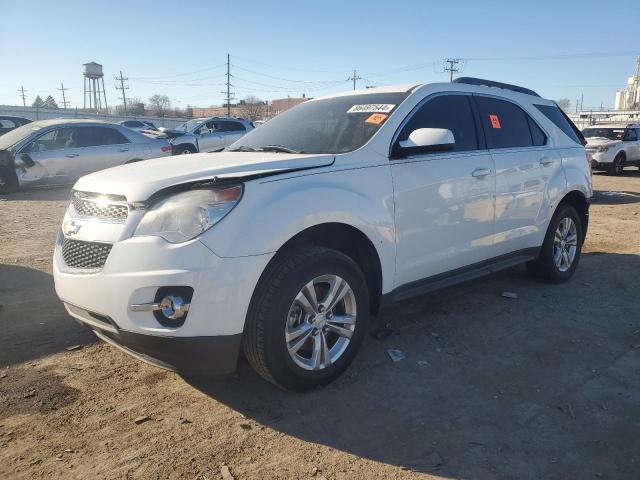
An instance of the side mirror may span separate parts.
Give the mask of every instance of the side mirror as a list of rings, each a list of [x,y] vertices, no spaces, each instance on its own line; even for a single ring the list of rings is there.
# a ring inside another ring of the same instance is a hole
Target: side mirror
[[[398,142],[396,150],[396,154],[403,156],[418,153],[440,152],[453,150],[455,146],[455,141],[453,133],[449,129],[431,128],[422,128],[412,131],[407,140]]]
[[[20,159],[23,164],[27,167],[32,167],[36,164],[35,163],[29,154],[25,153],[24,153],[20,155]]]

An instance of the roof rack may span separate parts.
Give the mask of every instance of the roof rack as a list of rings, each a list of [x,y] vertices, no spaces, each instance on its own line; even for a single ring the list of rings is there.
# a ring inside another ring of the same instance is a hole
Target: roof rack
[[[518,86],[494,81],[482,79],[471,77],[461,77],[454,80],[453,83],[458,83],[491,87],[505,89],[513,91],[538,97],[541,96],[534,91],[523,87]]]

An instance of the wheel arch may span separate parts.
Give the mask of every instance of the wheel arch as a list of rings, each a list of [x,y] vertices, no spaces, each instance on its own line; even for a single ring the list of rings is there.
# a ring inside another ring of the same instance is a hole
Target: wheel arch
[[[364,232],[354,226],[337,222],[329,222],[315,225],[300,231],[284,243],[278,250],[270,262],[280,253],[293,247],[308,245],[323,246],[340,252],[348,256],[357,263],[366,278],[370,299],[371,314],[375,314],[379,311],[382,295],[382,268],[379,254],[371,240]]]
[[[574,207],[580,217],[582,225],[583,234],[582,242],[586,237],[589,219],[589,201],[582,191],[572,190],[566,194],[558,204],[557,208],[563,204],[568,204]]]

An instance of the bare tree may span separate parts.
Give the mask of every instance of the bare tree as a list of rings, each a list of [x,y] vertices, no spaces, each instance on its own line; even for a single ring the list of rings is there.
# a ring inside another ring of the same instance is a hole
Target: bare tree
[[[266,110],[266,106],[264,101],[258,97],[254,96],[247,96],[238,106],[241,115],[246,118],[252,121],[256,120],[261,119],[265,116]]]
[[[559,107],[566,112],[570,111],[571,102],[570,100],[566,98],[561,98],[563,99],[558,99],[556,102]]]
[[[171,106],[171,102],[169,97],[165,95],[156,94],[149,98],[148,105],[151,111],[156,115],[160,117],[166,116],[167,112]]]

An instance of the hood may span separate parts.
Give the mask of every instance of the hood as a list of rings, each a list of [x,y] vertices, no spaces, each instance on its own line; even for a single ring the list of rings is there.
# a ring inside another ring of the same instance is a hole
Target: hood
[[[142,161],[100,171],[80,178],[74,186],[75,190],[98,193],[123,195],[131,202],[146,200],[159,190],[184,183],[211,180],[215,177],[221,180],[228,179],[239,179],[270,175],[296,170],[315,168],[331,165],[334,160],[334,155],[313,155],[264,152],[220,152],[173,156]]]
[[[613,140],[603,137],[588,137],[590,138],[586,138],[587,143],[586,147],[595,147],[605,145],[609,146],[617,144],[622,142],[619,140]]]

